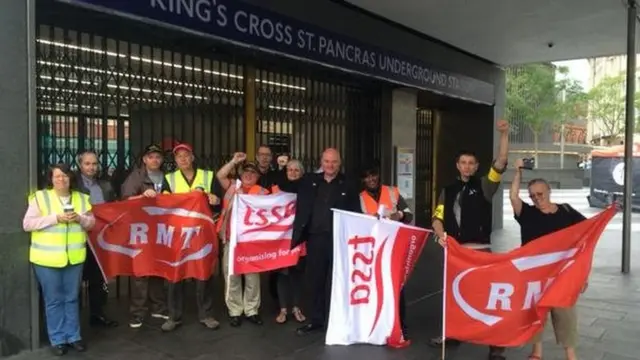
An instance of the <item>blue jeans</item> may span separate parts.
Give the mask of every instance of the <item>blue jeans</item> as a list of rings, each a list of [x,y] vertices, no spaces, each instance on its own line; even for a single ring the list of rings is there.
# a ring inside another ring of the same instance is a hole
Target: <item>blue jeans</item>
[[[41,266],[33,264],[33,267],[44,299],[47,330],[50,342],[52,346],[68,344],[81,340],[79,313],[79,296],[83,265],[69,265],[63,268],[54,268]]]

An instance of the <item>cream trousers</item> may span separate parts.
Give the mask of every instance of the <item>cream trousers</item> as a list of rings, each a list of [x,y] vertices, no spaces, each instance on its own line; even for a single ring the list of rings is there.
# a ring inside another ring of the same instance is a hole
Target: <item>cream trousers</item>
[[[235,275],[229,276],[228,270],[229,254],[229,243],[223,244],[223,257],[222,262],[223,272],[225,279],[226,289],[225,301],[229,312],[229,316],[233,317],[240,316],[244,313],[245,316],[249,316],[258,315],[261,300],[260,283],[260,274],[255,274]],[[244,290],[242,284],[242,276],[244,276]]]

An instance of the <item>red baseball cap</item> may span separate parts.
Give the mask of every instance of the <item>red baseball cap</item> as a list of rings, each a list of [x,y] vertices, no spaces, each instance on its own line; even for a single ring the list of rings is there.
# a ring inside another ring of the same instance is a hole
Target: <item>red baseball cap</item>
[[[193,153],[193,151],[192,146],[186,143],[182,143],[177,145],[173,148],[173,153],[175,154],[180,150],[185,150],[189,152]]]

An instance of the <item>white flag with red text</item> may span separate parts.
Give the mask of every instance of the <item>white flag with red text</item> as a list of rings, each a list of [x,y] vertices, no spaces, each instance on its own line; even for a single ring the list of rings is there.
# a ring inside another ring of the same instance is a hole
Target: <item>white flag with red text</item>
[[[272,195],[252,195],[240,194],[235,196],[231,217],[229,244],[229,274],[234,275],[264,272],[296,265],[300,257],[305,255],[305,245],[290,249],[292,236],[293,222],[295,216],[296,200],[296,194],[283,192]]]
[[[397,346],[403,342],[400,324],[398,300],[400,291],[414,267],[429,234],[429,230],[401,224],[401,223],[334,209],[333,214],[333,238],[334,242],[333,257],[332,293],[328,327],[325,341],[326,345],[348,345],[358,343]]]

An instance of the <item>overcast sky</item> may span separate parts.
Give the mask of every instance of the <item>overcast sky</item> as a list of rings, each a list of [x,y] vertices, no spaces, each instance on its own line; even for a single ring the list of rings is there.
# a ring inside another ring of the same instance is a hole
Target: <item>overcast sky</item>
[[[580,59],[578,60],[574,60],[554,62],[555,65],[561,66],[565,66],[569,68],[569,72],[568,76],[580,82],[585,90],[588,91],[589,79],[589,67],[587,59]]]

